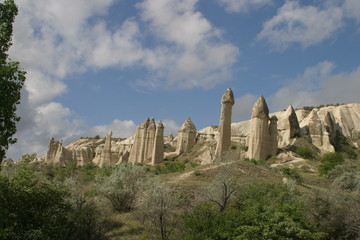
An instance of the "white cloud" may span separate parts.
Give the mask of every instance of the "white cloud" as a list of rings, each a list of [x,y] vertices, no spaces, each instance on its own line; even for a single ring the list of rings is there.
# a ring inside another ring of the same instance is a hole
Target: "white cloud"
[[[142,18],[149,27],[150,32],[161,44],[154,47],[153,52],[147,49],[143,63],[154,72],[153,80],[139,80],[138,84],[149,87],[149,86],[158,87],[164,85],[173,88],[191,88],[195,87],[210,88],[219,83],[229,80],[231,75],[231,69],[237,60],[239,53],[239,49],[233,45],[222,40],[222,34],[220,30],[212,26],[210,22],[199,12],[195,10],[197,0],[182,0],[178,1],[160,0],[146,0],[138,5]],[[161,64],[154,64],[158,62]]]
[[[299,1],[287,1],[282,7],[278,9],[277,15],[264,23],[262,31],[258,34],[257,38],[260,40],[264,40],[277,50],[283,50],[294,44],[299,44],[305,48],[323,41],[332,37],[343,25],[343,8],[340,6],[333,5],[322,8],[314,6],[301,6]]]
[[[286,108],[287,106],[291,104],[295,107],[310,106],[316,106],[321,104],[340,103],[353,103],[360,102],[360,97],[357,90],[360,89],[360,66],[355,70],[351,72],[345,72],[336,74],[332,73],[335,68],[334,64],[330,62],[321,62],[315,66],[307,68],[301,76],[288,82],[288,83],[269,98],[272,109],[279,110]]]
[[[272,4],[272,0],[217,0],[219,3],[225,7],[226,11],[231,12],[237,12],[235,13],[243,12],[247,12],[250,10],[259,8]]]
[[[180,127],[180,125],[178,125],[175,121],[167,119],[166,119],[162,121],[164,126],[164,135],[166,136],[170,134],[171,133],[175,136],[176,136]]]
[[[356,0],[345,0],[343,5],[345,12],[345,17],[357,19],[356,20],[359,24],[360,22],[360,1]]]
[[[149,77],[139,80],[139,84],[156,88],[191,88],[195,87],[210,88],[231,78],[233,65],[237,60],[239,53],[238,48],[222,39],[222,32],[211,24],[196,8],[197,0],[144,0],[138,6],[141,18],[131,17],[115,26],[109,26],[107,20],[109,8],[119,0],[61,0],[24,0],[18,2],[19,12],[15,22],[13,45],[9,52],[12,58],[20,61],[23,68],[28,72],[22,99],[18,111],[23,120],[19,123],[18,144],[10,150],[11,154],[27,153],[34,149],[45,149],[48,141],[52,136],[66,141],[87,133],[101,133],[109,128],[124,129],[125,136],[130,134],[134,126],[129,122],[116,120],[108,126],[98,126],[86,131],[85,121],[70,110],[53,100],[68,90],[65,79],[71,75],[85,72],[90,69],[102,69],[110,67],[141,67],[149,71]],[[155,39],[154,46],[148,46],[143,42],[148,38]],[[175,123],[167,122],[172,132],[179,127]]]
[[[256,96],[252,94],[246,94],[242,96],[236,99],[235,98],[235,103],[233,107],[232,121],[235,122],[237,122],[251,119],[252,108],[256,101],[259,96]]]
[[[123,121],[116,119],[111,123],[112,124],[106,125],[95,126],[86,131],[85,135],[87,135],[83,137],[93,137],[97,135],[100,135],[101,137],[105,137],[108,132],[112,131],[113,135],[111,136],[116,137],[126,138],[132,136],[135,132],[136,128],[136,124],[133,121],[129,120],[125,120]]]

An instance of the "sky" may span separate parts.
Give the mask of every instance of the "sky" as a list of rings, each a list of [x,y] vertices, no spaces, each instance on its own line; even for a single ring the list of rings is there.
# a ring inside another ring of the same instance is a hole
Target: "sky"
[[[250,119],[252,106],[260,95],[264,95],[271,113],[282,110],[291,104],[295,107],[310,106],[333,103],[360,103],[360,0],[130,0],[15,0],[20,10],[14,24],[13,45],[10,50],[11,59],[19,61],[27,73],[27,79],[22,91],[22,98],[17,113],[22,118],[17,127],[18,142],[9,149],[7,156],[16,159],[26,153],[36,153],[40,156],[44,155],[51,137],[63,141],[65,145],[82,137],[104,136],[111,129],[114,137],[128,137],[134,134],[136,127],[149,116],[164,122],[166,135],[172,132],[175,136],[180,126],[189,115],[198,130],[210,125],[218,125],[221,106],[220,99],[228,86],[233,89],[236,103],[233,108],[233,123]]]

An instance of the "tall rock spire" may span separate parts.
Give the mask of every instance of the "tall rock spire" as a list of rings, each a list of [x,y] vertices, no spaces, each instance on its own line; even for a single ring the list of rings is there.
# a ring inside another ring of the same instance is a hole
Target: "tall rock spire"
[[[111,143],[112,131],[108,131],[110,132],[106,135],[105,141],[105,144],[103,150],[101,154],[100,162],[100,166],[103,167],[104,165],[109,166],[111,163]]]
[[[195,145],[196,139],[196,130],[195,126],[191,120],[189,116],[182,125],[178,131],[177,150],[178,153],[184,153],[189,152],[194,145]]]
[[[235,103],[234,98],[233,92],[232,92],[231,88],[228,88],[222,97],[221,102],[221,110],[219,128],[219,135],[217,143],[216,154],[216,156],[223,156],[225,152],[229,150],[230,149],[231,141],[231,125],[232,111],[232,107]]]
[[[265,160],[275,152],[275,143],[273,142],[275,138],[275,127],[277,124],[277,119],[273,118],[271,122],[269,116],[269,110],[267,106],[266,102],[263,96],[260,96],[256,102],[253,107],[251,123],[251,129],[250,133],[249,144],[248,157],[251,158]],[[274,134],[270,135],[270,132]]]
[[[157,126],[156,128],[156,132],[155,136],[153,149],[152,154],[152,159],[151,164],[154,165],[162,162],[164,158],[164,127],[161,121],[160,121]]]

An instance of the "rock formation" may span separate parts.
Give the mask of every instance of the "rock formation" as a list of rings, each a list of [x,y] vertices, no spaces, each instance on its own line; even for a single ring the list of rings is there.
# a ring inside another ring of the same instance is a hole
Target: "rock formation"
[[[270,120],[269,115],[269,111],[265,100],[263,96],[261,96],[256,102],[253,107],[250,134],[248,152],[248,157],[251,158],[265,160],[272,155],[275,151],[274,146],[276,145],[272,141],[277,138],[270,135],[270,126],[269,122]],[[273,119],[272,129],[274,126],[276,121]],[[273,128],[271,134],[275,134]]]
[[[327,124],[331,124],[329,117],[331,117],[326,114],[325,116],[324,123],[321,121],[319,116],[318,115],[316,110],[315,109],[310,112],[308,124],[309,134],[312,144],[321,150],[327,152],[332,152],[335,150],[332,144],[331,143],[331,132],[328,132],[325,125],[325,121]],[[330,131],[331,126],[328,126]]]
[[[220,157],[224,155],[230,148],[231,142],[231,127],[232,107],[235,103],[234,98],[234,96],[232,91],[231,88],[228,88],[222,97],[221,102],[222,105],[221,110],[219,128],[219,134],[217,142],[216,155],[216,156]]]
[[[272,116],[270,119],[269,132],[270,136],[269,137],[269,141],[271,145],[270,144],[269,155],[271,156],[275,156],[277,153],[278,146],[278,142],[277,135],[278,137],[277,131],[278,133],[277,126],[278,119],[276,116]]]
[[[112,131],[108,131],[110,132],[106,135],[104,148],[103,149],[101,153],[100,164],[98,164],[102,167],[103,166],[110,166],[111,163],[112,165],[111,156],[111,143]]]
[[[144,158],[144,149],[146,145],[146,141],[145,138],[147,131],[148,126],[150,121],[148,117],[141,125],[136,128],[136,134],[135,132],[134,142],[130,152],[129,161],[129,163],[133,163],[134,164],[138,162],[143,162]]]
[[[156,131],[154,142],[152,154],[152,159],[151,164],[154,165],[162,162],[164,158],[164,127],[161,121],[157,124]]]
[[[177,144],[177,152],[180,153],[185,153],[190,151],[195,144],[196,142],[196,130],[195,126],[191,120],[189,116],[182,125],[178,131]]]

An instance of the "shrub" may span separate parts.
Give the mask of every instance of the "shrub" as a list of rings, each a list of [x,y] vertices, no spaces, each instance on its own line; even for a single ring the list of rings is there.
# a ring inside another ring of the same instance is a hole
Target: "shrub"
[[[186,161],[180,161],[170,160],[172,161],[167,161],[162,165],[160,165],[156,166],[154,170],[153,170],[155,174],[163,174],[175,172],[180,172],[185,170],[186,165]]]
[[[321,157],[319,159],[321,163],[319,166],[319,173],[322,175],[327,174],[336,167],[336,166],[341,164],[344,163],[344,158],[342,154],[340,153],[336,153],[329,153],[325,154]]]
[[[252,163],[256,165],[265,165],[266,163],[266,161],[253,159],[247,158],[245,158],[244,161]]]
[[[233,150],[237,149],[237,146],[235,145],[231,145],[231,149]]]
[[[106,176],[99,177],[97,180],[97,188],[100,193],[111,202],[114,210],[118,212],[126,212],[132,209],[138,196],[143,189],[143,185],[146,181],[146,172],[145,168],[140,166],[133,165],[119,164],[114,170],[108,177]]]
[[[313,150],[312,150],[308,147],[298,147],[295,152],[298,155],[303,158],[308,159],[313,159],[315,158],[315,154]]]
[[[295,169],[290,168],[286,167],[284,168],[282,168],[282,172],[284,176],[293,180],[297,182],[295,183],[301,183],[303,180],[301,176],[297,170]]]

